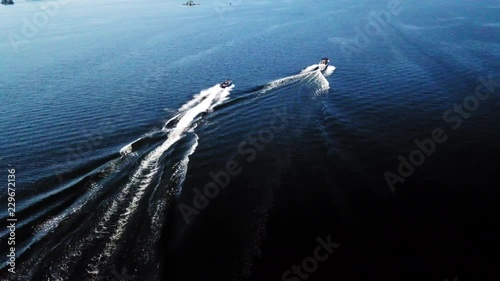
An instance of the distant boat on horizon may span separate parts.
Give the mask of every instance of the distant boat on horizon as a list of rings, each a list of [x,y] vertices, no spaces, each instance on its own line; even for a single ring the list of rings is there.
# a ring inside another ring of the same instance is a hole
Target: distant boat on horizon
[[[199,4],[195,3],[193,2],[195,1],[190,0],[190,1],[185,2],[187,3],[182,4],[188,6],[201,5],[198,3]]]

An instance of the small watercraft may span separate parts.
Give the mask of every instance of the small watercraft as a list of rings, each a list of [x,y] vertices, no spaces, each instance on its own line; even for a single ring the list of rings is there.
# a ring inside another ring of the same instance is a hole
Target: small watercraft
[[[319,69],[322,73],[323,72],[328,68],[329,64],[329,59],[325,57],[323,58],[322,58],[318,66],[318,71]]]
[[[232,85],[232,81],[231,80],[227,80],[219,84],[221,88],[226,88],[231,86]]]

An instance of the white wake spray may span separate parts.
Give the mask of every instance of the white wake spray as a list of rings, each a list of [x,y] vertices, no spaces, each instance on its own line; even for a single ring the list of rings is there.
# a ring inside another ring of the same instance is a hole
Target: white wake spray
[[[318,94],[327,91],[329,88],[329,82],[324,78],[331,75],[335,71],[336,67],[331,65],[322,73],[319,69],[319,64],[314,64],[304,69],[298,74],[287,77],[280,79],[275,80],[267,84],[258,94],[264,94],[276,88],[294,83],[304,79],[314,77],[319,87],[315,94]]]
[[[51,267],[51,274],[62,279],[68,276],[71,265],[82,259],[81,253],[89,247],[96,247],[96,240],[104,239],[105,243],[100,253],[92,257],[87,265],[87,273],[91,274],[88,279],[93,280],[99,279],[100,269],[105,268],[110,261],[110,257],[115,254],[116,249],[139,205],[148,189],[152,184],[161,166],[161,158],[167,150],[180,140],[189,132],[193,132],[203,113],[211,112],[215,107],[226,100],[234,86],[222,89],[218,84],[208,89],[202,91],[185,104],[178,110],[178,114],[166,123],[172,122],[176,124],[168,128],[165,141],[146,155],[125,185],[107,207],[105,211],[98,216],[99,220],[92,229],[89,235],[80,239],[69,245],[65,255],[58,260],[65,266]],[[175,164],[175,177],[183,181],[186,173],[189,157],[196,149],[198,142],[194,141],[187,154],[179,163]],[[132,152],[132,144],[142,139],[138,139],[120,150],[123,155]],[[160,218],[153,220],[154,229],[159,230]]]

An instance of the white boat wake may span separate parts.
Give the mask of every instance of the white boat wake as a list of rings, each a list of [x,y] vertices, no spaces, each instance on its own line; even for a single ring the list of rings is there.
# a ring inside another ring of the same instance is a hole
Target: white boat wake
[[[226,100],[234,85],[223,90],[218,84],[206,90],[204,90],[194,96],[192,100],[188,102],[179,109],[180,113],[177,117],[177,123],[168,133],[167,139],[144,158],[139,166],[132,176],[130,180],[122,190],[119,196],[116,198],[108,212],[113,213],[116,211],[115,204],[121,204],[133,192],[132,199],[125,208],[125,212],[120,213],[118,221],[114,224],[116,226],[104,248],[101,254],[95,256],[91,259],[95,262],[88,265],[88,272],[94,274],[99,272],[98,268],[102,266],[103,260],[108,258],[113,254],[118,242],[120,241],[131,217],[135,212],[146,190],[150,185],[159,167],[159,161],[164,153],[184,136],[187,132],[192,131],[196,128],[199,115],[203,113],[210,112],[218,105]],[[106,214],[104,218],[110,217],[110,214]],[[188,165],[182,165],[186,170]],[[107,225],[110,223],[104,222],[102,225]],[[195,142],[193,149],[195,149],[197,142]]]
[[[260,94],[264,94],[272,90],[285,85],[289,85],[290,84],[301,80],[311,75],[311,73],[300,73],[302,74],[298,74],[287,77],[281,79],[275,80],[267,84],[259,93]]]
[[[316,64],[309,66],[303,70],[298,74],[287,77],[281,79],[275,80],[267,84],[258,94],[264,94],[270,91],[279,87],[291,84],[307,78],[314,77],[316,80],[319,88],[316,92],[316,94],[324,92],[329,89],[329,82],[324,78],[331,75],[336,70],[336,66],[329,65],[326,70],[322,73],[319,69],[319,64]]]
[[[333,73],[336,69],[336,67],[332,65],[329,65],[323,74],[324,77],[327,77],[333,74]]]
[[[320,64],[313,64],[313,65],[309,66],[301,71],[300,73],[303,74],[312,72],[317,71],[319,71]],[[330,76],[336,69],[336,67],[330,64],[324,72],[323,75],[326,77]]]

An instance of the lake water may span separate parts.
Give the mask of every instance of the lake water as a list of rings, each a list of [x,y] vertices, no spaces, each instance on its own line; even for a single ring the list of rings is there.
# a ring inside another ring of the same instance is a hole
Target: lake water
[[[0,159],[3,180],[15,168],[16,184],[15,275],[8,272],[9,228],[1,227],[0,280],[112,280],[127,275],[136,280],[446,280],[492,280],[499,261],[497,221],[500,214],[498,186],[498,161],[500,154],[500,1],[305,1],[201,1],[201,6],[183,6],[180,1],[84,1],[17,1],[11,6],[0,6]],[[294,272],[292,268],[313,255],[321,240],[339,243],[325,261],[308,262],[309,271]],[[7,179],[1,188],[0,219],[7,226]],[[331,66],[323,73],[314,70],[321,57],[329,57]],[[231,78],[235,85],[222,90],[217,83]]]

